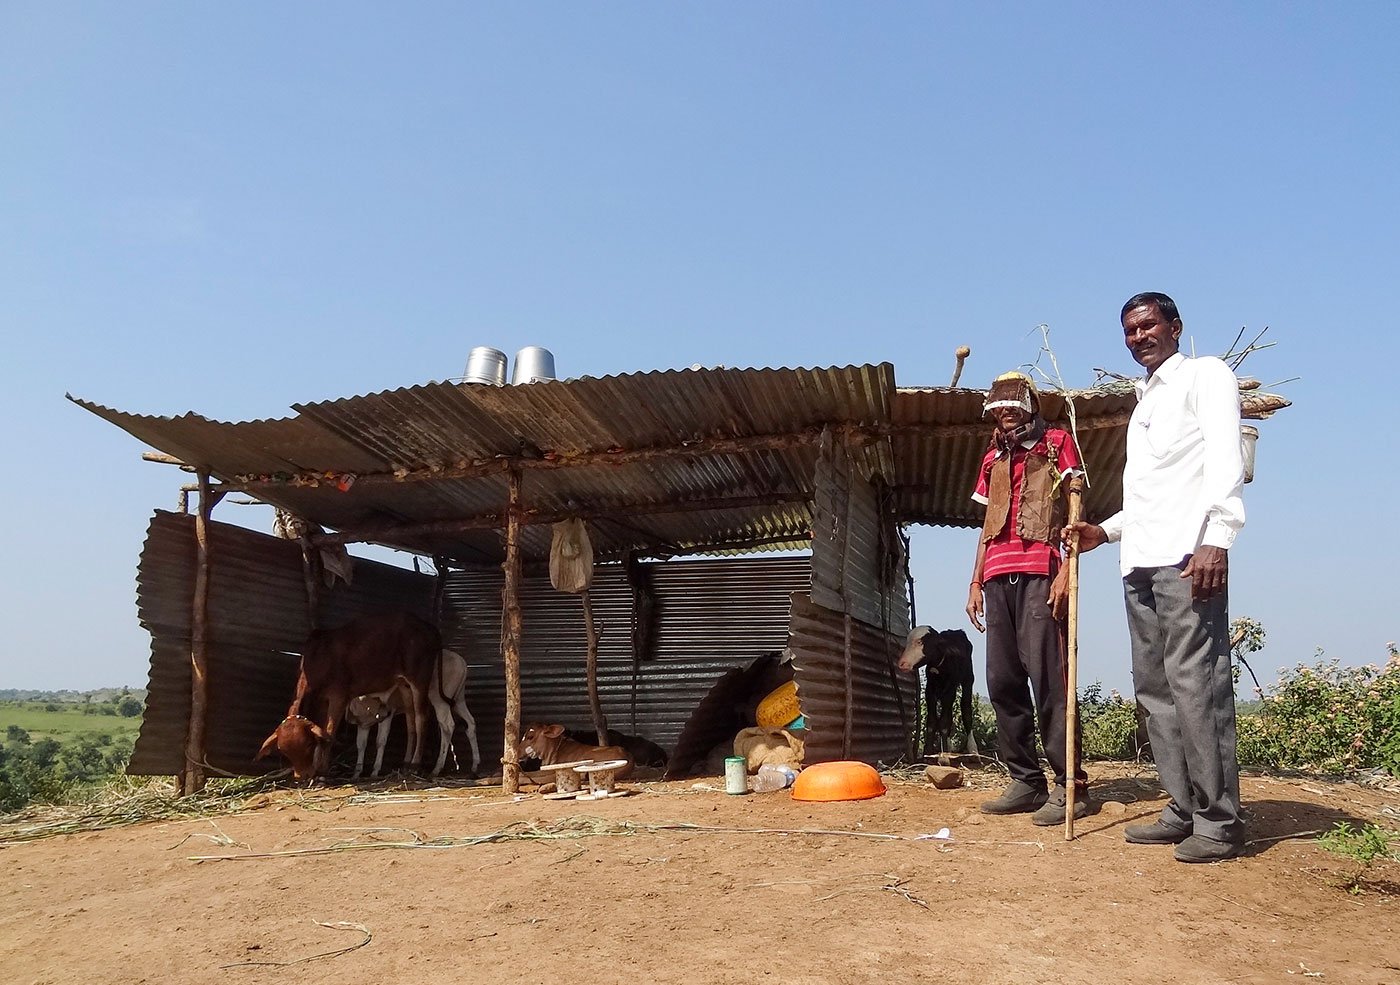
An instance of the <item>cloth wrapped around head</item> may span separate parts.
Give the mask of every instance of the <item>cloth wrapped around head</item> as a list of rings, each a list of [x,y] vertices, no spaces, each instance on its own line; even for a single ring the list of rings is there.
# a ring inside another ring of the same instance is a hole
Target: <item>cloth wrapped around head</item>
[[[1037,389],[1030,377],[1020,372],[1012,371],[999,376],[993,381],[984,404],[984,414],[989,414],[1000,408],[1007,407],[1018,408],[1033,416],[1039,413],[1039,397]]]

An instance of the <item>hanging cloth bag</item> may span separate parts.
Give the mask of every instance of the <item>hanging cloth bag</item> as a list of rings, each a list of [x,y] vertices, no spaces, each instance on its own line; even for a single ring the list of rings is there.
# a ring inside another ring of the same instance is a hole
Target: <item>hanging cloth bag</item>
[[[551,543],[549,569],[551,583],[556,590],[576,594],[586,591],[591,585],[593,570],[593,552],[584,522],[576,517],[554,523]]]

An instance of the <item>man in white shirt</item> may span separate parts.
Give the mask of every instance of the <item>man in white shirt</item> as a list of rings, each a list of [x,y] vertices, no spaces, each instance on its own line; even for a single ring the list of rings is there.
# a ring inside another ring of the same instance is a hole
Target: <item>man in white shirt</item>
[[[1244,523],[1239,391],[1235,375],[1223,361],[1212,357],[1188,358],[1178,351],[1182,325],[1174,300],[1156,292],[1133,296],[1120,312],[1125,343],[1148,376],[1137,384],[1138,403],[1129,422],[1122,511],[1098,524],[1076,523],[1081,552],[1108,542],[1120,542],[1136,696],[1147,714],[1147,728],[1160,780],[1171,800],[1154,823],[1126,827],[1127,841],[1140,844],[1176,844],[1175,857],[1182,862],[1209,862],[1236,857],[1243,852],[1245,837],[1240,812],[1234,697],[1227,615],[1228,552]]]

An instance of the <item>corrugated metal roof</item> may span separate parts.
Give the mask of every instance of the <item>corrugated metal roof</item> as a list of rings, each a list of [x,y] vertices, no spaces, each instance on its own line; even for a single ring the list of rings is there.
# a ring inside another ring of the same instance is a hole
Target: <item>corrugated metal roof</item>
[[[545,512],[792,494],[793,502],[621,517],[599,523],[593,543],[598,557],[617,557],[634,548],[673,554],[761,541],[776,547],[800,546],[810,539],[809,497],[816,443],[783,441],[781,437],[830,424],[875,427],[888,422],[894,367],[885,364],[823,369],[725,369],[666,371],[502,387],[437,383],[297,407],[298,417],[223,424],[190,413],[174,418],[134,415],[73,398],[75,402],[153,446],[230,483],[249,482],[252,494],[330,529],[348,530],[386,521],[423,523],[498,514],[506,502],[506,480],[502,473],[456,476],[523,453],[548,459],[615,450],[680,449],[706,439],[778,438],[770,444],[728,451],[526,470],[522,492],[529,508]],[[400,537],[395,545],[470,561],[499,560],[504,552],[496,530],[482,529],[424,538]],[[529,528],[521,545],[526,560],[548,556],[548,529]],[[345,492],[333,480],[345,474],[359,479]]]
[[[891,442],[895,472],[890,481],[896,487],[899,515],[906,521],[945,526],[978,526],[981,522],[981,510],[970,498],[977,471],[989,441],[989,427],[981,417],[985,391],[959,388],[899,388],[892,402]],[[1067,392],[1075,408],[1077,436],[1090,481],[1084,504],[1086,520],[1103,520],[1122,507],[1122,473],[1126,462],[1126,427],[1137,400],[1130,381],[1116,381],[1104,386]],[[1264,417],[1290,404],[1284,398],[1255,389],[1241,393],[1245,418]],[[1065,393],[1041,391],[1042,411],[1047,420],[1068,426]]]
[[[153,446],[230,483],[245,482],[252,494],[330,529],[354,531],[388,523],[413,524],[488,518],[501,514],[507,498],[505,463],[522,463],[524,505],[545,514],[579,511],[612,514],[594,524],[594,553],[603,560],[637,550],[660,556],[753,546],[786,548],[808,544],[819,430],[833,426],[861,444],[894,489],[897,514],[902,521],[957,526],[976,525],[979,515],[968,494],[987,441],[980,389],[895,388],[893,366],[883,364],[817,369],[718,369],[672,370],[512,386],[436,383],[298,406],[296,417],[235,423],[215,422],[191,413],[172,418],[135,415],[74,398],[75,402]],[[1127,417],[1135,401],[1130,386],[1120,385],[1072,392],[1090,481],[1085,515],[1099,520],[1119,508]],[[468,562],[500,562],[504,551],[498,529],[487,528],[376,537],[379,542]],[[523,532],[522,551],[526,561],[547,557],[549,531],[536,524]],[[1062,419],[1063,396],[1044,393],[1044,411],[1050,420]],[[627,508],[677,504],[676,511],[625,513]],[[697,441],[741,441],[741,447],[703,448]],[[683,508],[696,500],[709,505],[704,511]],[[788,497],[755,505],[753,497]],[[336,484],[347,477],[356,480],[345,490]]]
[[[983,390],[939,388],[922,389],[900,388],[893,401],[893,451],[896,473],[891,480],[897,491],[899,514],[908,521],[947,526],[978,526],[981,522],[981,509],[970,498],[981,461],[987,450],[990,431],[982,416]],[[1091,482],[1085,500],[1086,517],[1093,520],[1108,517],[1121,506],[1121,477],[1126,455],[1126,420],[1137,401],[1132,393],[1091,390],[1073,392],[1078,424],[1078,437]],[[1047,420],[1065,422],[1064,398],[1054,393],[1042,393],[1042,407]]]

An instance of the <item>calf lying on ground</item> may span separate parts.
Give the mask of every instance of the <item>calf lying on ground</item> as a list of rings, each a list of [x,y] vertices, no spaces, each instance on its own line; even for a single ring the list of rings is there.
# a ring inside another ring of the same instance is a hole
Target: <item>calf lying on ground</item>
[[[568,738],[562,725],[556,724],[531,723],[526,725],[517,748],[517,761],[527,759],[539,759],[543,768],[553,764],[587,760],[598,762],[618,760],[626,760],[626,766],[618,769],[616,776],[620,780],[631,773],[632,761],[626,750],[620,746],[599,746],[587,744]]]
[[[472,753],[471,773],[475,776],[480,764],[480,754],[474,719],[465,702],[467,671],[466,661],[454,651],[443,649],[427,694],[439,726],[439,754],[431,775],[441,773],[455,732],[455,719],[461,719],[465,726]],[[409,705],[410,697],[406,688],[398,687],[383,692],[356,696],[347,705],[346,720],[357,726],[357,761],[353,776],[358,777],[362,772],[369,729],[377,726],[377,753],[371,776],[379,776],[391,723],[394,716],[405,713]]]
[[[634,766],[659,767],[664,768],[668,761],[668,756],[664,749],[654,742],[642,736],[633,736],[610,728],[607,733],[607,740],[610,745],[622,747]],[[594,730],[566,729],[565,736],[570,739],[585,743],[597,737]]]
[[[955,702],[960,687],[962,725],[966,735],[966,751],[978,753],[973,731],[973,708],[972,691],[974,680],[971,642],[963,630],[934,631],[929,626],[918,626],[911,632],[898,662],[899,671],[913,673],[922,665],[926,670],[923,750],[926,755],[934,751],[929,739],[937,738],[937,752],[948,752],[952,741]]]

